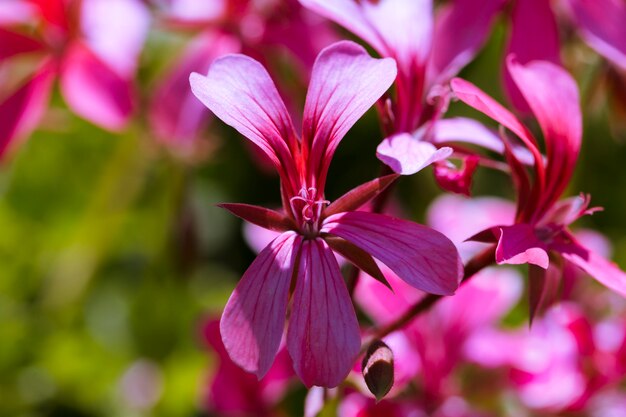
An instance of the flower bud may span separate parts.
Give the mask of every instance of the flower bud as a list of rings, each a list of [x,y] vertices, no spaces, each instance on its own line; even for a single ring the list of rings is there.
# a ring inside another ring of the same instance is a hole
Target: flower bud
[[[390,390],[394,382],[394,362],[392,350],[381,340],[377,340],[370,345],[364,358],[362,364],[362,370],[363,376],[369,390],[376,398],[377,402],[381,400]]]

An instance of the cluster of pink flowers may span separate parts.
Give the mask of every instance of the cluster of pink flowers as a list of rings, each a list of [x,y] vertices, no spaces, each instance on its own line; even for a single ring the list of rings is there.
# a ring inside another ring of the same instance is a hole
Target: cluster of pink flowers
[[[204,336],[220,362],[207,389],[208,408],[226,414],[272,415],[294,379],[300,379],[309,390],[305,413],[312,416],[332,402],[341,416],[464,416],[493,415],[474,404],[496,402],[495,407],[527,408],[541,412],[585,411],[590,416],[608,415],[609,408],[623,409],[626,397],[618,387],[626,372],[625,273],[610,260],[601,236],[570,229],[575,221],[600,209],[591,207],[589,194],[564,197],[574,174],[584,135],[578,84],[562,60],[561,26],[574,30],[587,45],[607,60],[613,72],[626,81],[626,2],[619,0],[453,0],[437,6],[433,0],[152,0],[14,0],[0,8],[0,157],[36,129],[45,114],[55,79],[69,110],[98,126],[113,131],[124,130],[143,101],[147,103],[146,122],[155,138],[169,147],[193,153],[212,114],[247,139],[260,163],[268,163],[278,174],[282,208],[270,209],[237,202],[220,206],[255,226],[248,231],[259,253],[236,286],[219,320],[207,323]],[[330,202],[325,193],[332,158],[349,130],[372,106],[376,108],[382,132],[376,153],[383,173]],[[455,77],[477,56],[499,18],[509,29],[502,66],[504,90],[513,112],[469,81]],[[179,59],[166,69],[144,101],[139,99],[135,79],[151,24],[163,30],[192,34]],[[447,194],[432,203],[427,226],[410,221],[393,203],[393,186],[403,175],[413,175],[431,165],[437,185]],[[373,394],[386,400],[374,401],[361,375],[374,371],[358,364],[370,343],[381,339],[394,356],[384,372],[391,373],[394,386]],[[471,196],[474,175],[479,166],[508,174],[516,201]],[[529,326],[500,326],[524,294],[528,296]],[[471,117],[445,117],[451,104],[473,108],[494,122],[486,125]],[[30,58],[32,72],[16,82],[10,70]],[[475,375],[495,397],[485,401],[481,389],[468,390]],[[588,275],[610,290],[595,288]],[[281,79],[288,65],[290,82]],[[505,265],[529,264],[521,270]],[[304,112],[294,111],[302,100]]]

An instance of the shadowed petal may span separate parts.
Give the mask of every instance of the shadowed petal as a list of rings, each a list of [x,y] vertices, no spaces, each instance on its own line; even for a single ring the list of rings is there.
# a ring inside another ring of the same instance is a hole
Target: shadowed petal
[[[534,61],[525,65],[520,65],[514,60],[509,60],[508,65],[510,73],[537,119],[544,135],[548,163],[546,169],[546,189],[542,196],[544,209],[549,208],[560,196],[570,181],[580,149],[582,134],[582,121],[578,90],[575,80],[562,68],[548,62]]]
[[[407,133],[401,133],[386,138],[377,148],[377,157],[395,172],[402,175],[411,175],[419,171],[433,163],[448,158],[452,153],[452,149],[448,147],[443,147],[439,149],[430,143],[418,139]]]
[[[260,63],[248,56],[237,54],[230,54],[214,61],[205,77],[197,73],[192,73],[190,77],[191,88],[194,95],[219,118],[227,124],[233,127],[259,147],[271,160],[281,173],[296,173],[292,160],[292,151],[297,148],[295,133],[289,114],[270,76]]]
[[[346,239],[381,261],[402,279],[414,287],[430,293],[446,295],[453,294],[458,286],[463,273],[463,267],[456,248],[450,240],[437,231],[415,223],[378,214],[363,212],[347,212],[331,216],[325,220],[322,231]]]
[[[342,41],[325,48],[318,57],[314,65],[305,104],[303,124],[303,138],[305,149],[309,151],[308,160],[308,174],[313,185],[316,179],[320,182],[316,184],[318,189],[323,189],[326,173],[333,154],[340,141],[357,120],[371,107],[392,84],[396,76],[395,62],[391,59],[373,59],[363,47],[348,41]]]
[[[549,260],[547,252],[547,246],[540,240],[536,236],[533,227],[527,224],[516,224],[516,225],[500,227],[500,235],[496,251],[496,262],[499,264],[523,264],[527,263],[536,265],[546,269],[549,264]]]
[[[560,65],[560,50],[558,28],[551,8],[550,1],[540,0],[524,0],[514,2],[512,17],[511,32],[504,56],[513,55],[517,61],[523,64],[536,60],[541,60]],[[506,91],[514,107],[519,111],[528,113],[530,109],[518,87],[511,77],[510,70],[506,64],[502,67]]]
[[[22,34],[5,29],[0,27],[0,62],[19,54],[25,53],[36,52],[40,51],[44,49],[44,45],[38,40]]]
[[[6,153],[13,144],[15,140],[28,135],[35,128],[46,108],[55,73],[48,64],[43,64],[34,76],[16,91],[0,103],[0,158]]]
[[[109,130],[118,131],[123,129],[132,113],[133,105],[131,87],[131,83],[121,77],[83,45],[75,43],[67,53],[61,73],[60,85],[64,98],[75,113],[96,124]]]
[[[606,259],[592,250],[590,250],[578,243],[570,243],[555,245],[554,249],[560,252],[565,259],[571,262],[586,272],[598,281],[610,289],[626,297],[626,274],[614,263]]]
[[[493,18],[505,3],[505,0],[458,0],[448,3],[438,11],[436,20],[433,50],[433,55],[430,61],[430,70],[431,83],[444,82],[457,74],[475,55],[486,39],[490,31]]]
[[[626,4],[621,0],[566,0],[565,3],[569,5],[574,19],[577,23],[583,37],[587,43],[599,53],[611,61],[623,70],[626,70],[626,24]]]
[[[152,126],[159,138],[171,144],[184,147],[192,144],[200,135],[204,126],[209,118],[209,112],[203,104],[196,99],[189,87],[189,74],[194,71],[203,74],[208,72],[210,64],[219,56],[238,51],[240,47],[239,42],[231,36],[210,32],[206,32],[193,39],[180,57],[176,66],[160,82],[151,101],[149,117]]]
[[[501,139],[495,131],[487,127],[478,121],[473,119],[461,117],[439,119],[433,126],[432,141],[437,144],[456,142],[462,142],[472,144],[500,153],[504,153],[504,146]]]
[[[297,254],[300,247],[301,238],[293,232],[286,232],[278,237],[261,252],[247,270],[231,296],[224,310],[220,324],[220,329],[225,347],[233,361],[246,370],[255,374],[260,378],[266,373],[272,364],[280,343],[287,305],[289,288]]]
[[[287,338],[287,346],[294,363],[294,369],[307,387],[314,385],[329,387],[336,387],[347,376],[353,365],[360,347],[360,338],[359,329],[352,303],[333,253],[323,240],[317,239],[303,242],[293,303]]]

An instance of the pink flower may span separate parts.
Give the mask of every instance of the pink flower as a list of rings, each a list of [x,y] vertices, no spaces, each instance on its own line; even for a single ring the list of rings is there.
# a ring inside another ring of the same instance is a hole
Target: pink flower
[[[38,56],[39,60],[33,73],[23,84],[0,103],[0,112],[4,115],[0,122],[0,155],[4,154],[17,138],[26,136],[35,128],[46,107],[54,79],[58,77],[62,94],[70,108],[77,114],[104,128],[116,131],[124,128],[132,112],[133,106],[132,79],[136,69],[137,61],[148,27],[149,17],[147,8],[138,0],[92,0],[76,1],[51,0],[35,2],[28,10],[38,20],[30,23],[36,26],[35,37],[11,22],[5,25],[0,20],[0,44],[11,46],[0,53],[0,62],[5,62],[27,54]],[[28,3],[17,1],[15,6]]]
[[[447,146],[454,142],[470,143],[501,152],[501,146],[496,136],[477,122],[464,118],[439,120],[447,108],[449,91],[442,86],[471,60],[487,37],[494,16],[504,4],[505,0],[458,0],[450,2],[438,10],[435,20],[432,0],[299,0],[303,5],[336,22],[366,41],[382,56],[397,59],[396,99],[383,104],[382,115],[388,136],[377,149],[378,158],[397,173],[407,175],[415,173],[435,162],[438,168],[435,174],[441,186],[451,191],[469,194],[470,181],[478,160],[465,149],[456,154],[464,163],[460,169],[443,161],[452,155],[453,149]]]
[[[353,190],[329,205],[323,193],[328,169],[335,150],[346,132],[389,87],[396,76],[395,62],[390,59],[372,59],[362,47],[350,42],[339,42],[323,50],[314,65],[304,111],[302,138],[297,136],[289,115],[269,75],[257,61],[242,55],[229,55],[214,61],[206,77],[193,73],[190,78],[193,93],[217,116],[235,128],[261,149],[274,164],[281,178],[283,213],[259,207],[240,204],[223,204],[225,208],[254,224],[283,232],[263,250],[248,269],[226,305],[221,324],[221,331],[225,347],[234,361],[248,371],[263,377],[271,365],[281,340],[292,278],[296,279],[286,344],[296,372],[306,385],[337,386],[350,370],[360,348],[359,326],[333,251],[336,251],[378,279],[385,280],[372,258],[376,257],[412,286],[438,294],[452,294],[457,287],[462,273],[462,265],[454,245],[439,233],[420,225],[378,214],[355,211],[385,188],[397,176],[389,176],[374,180]]]
[[[515,225],[490,228],[476,236],[477,241],[497,242],[496,261],[500,264],[531,264],[530,273],[531,314],[541,298],[548,277],[553,276],[551,270],[558,267],[559,263],[551,263],[550,258],[560,257],[565,263],[574,264],[614,291],[626,296],[626,274],[615,265],[579,242],[569,230],[569,225],[583,215],[592,213],[597,209],[588,209],[589,196],[580,196],[558,201],[571,178],[581,145],[582,127],[578,91],[575,81],[560,67],[549,62],[537,61],[522,65],[510,58],[508,64],[511,75],[539,123],[544,137],[546,153],[545,157],[541,155],[536,140],[527,128],[511,113],[471,83],[460,79],[454,79],[451,84],[454,92],[459,99],[500,123],[517,136],[534,156],[532,180],[525,167],[513,152],[508,151],[507,156],[518,195]],[[503,132],[503,140],[510,149],[509,140]]]

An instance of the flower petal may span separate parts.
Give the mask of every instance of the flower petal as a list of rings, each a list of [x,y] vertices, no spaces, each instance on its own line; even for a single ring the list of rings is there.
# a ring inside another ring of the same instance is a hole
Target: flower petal
[[[402,279],[414,287],[430,293],[446,295],[453,294],[458,286],[463,274],[463,267],[456,248],[450,240],[437,231],[415,223],[378,214],[363,212],[347,212],[331,216],[325,220],[322,231],[346,239],[381,261]]]
[[[605,286],[625,297],[626,297],[626,273],[621,270],[616,264],[606,259],[600,255],[578,243],[561,244],[554,248],[560,252],[564,258],[579,267]]]
[[[589,45],[602,55],[624,70],[626,70],[626,25],[623,24],[626,20],[626,4],[621,0],[566,0],[564,3],[569,5],[574,19],[578,25],[582,36]]]
[[[283,330],[290,284],[301,240],[295,232],[286,232],[278,237],[260,253],[247,270],[231,296],[224,310],[220,324],[220,329],[224,344],[232,360],[248,372],[255,373],[260,379],[271,366],[279,346]]]
[[[551,7],[550,1],[540,0],[524,0],[514,2],[512,17],[511,32],[504,56],[513,55],[517,61],[523,64],[536,60],[541,60],[551,62],[555,64],[560,64],[560,50],[558,28]],[[505,89],[512,103],[517,110],[527,113],[531,110],[520,92],[517,85],[513,82],[508,65],[503,65]]]
[[[61,72],[60,84],[63,95],[69,106],[73,109],[75,113],[96,124],[109,130],[118,131],[124,128],[133,110],[132,86],[130,82],[121,77],[82,44],[76,43],[68,50]]]
[[[325,48],[319,55],[314,65],[305,104],[303,124],[303,141],[305,149],[309,152],[307,159],[310,184],[314,184],[319,189],[323,189],[327,170],[336,147],[347,132],[356,122],[382,95],[392,84],[396,76],[395,62],[391,59],[373,59],[364,48],[352,42],[342,41]]]
[[[46,109],[55,74],[50,65],[44,63],[33,77],[11,95],[0,102],[0,153],[1,158],[10,148],[16,139],[29,135],[36,126]]]
[[[537,265],[547,270],[549,264],[549,260],[547,252],[547,246],[535,235],[533,227],[527,224],[516,224],[511,226],[506,226],[500,227],[500,235],[496,251],[496,262],[499,264],[523,264],[527,263]]]
[[[331,250],[322,239],[303,241],[293,304],[287,339],[288,350],[294,362],[294,369],[307,387],[315,386],[334,387],[343,381],[350,371],[358,354],[360,346],[359,327],[349,294],[346,288],[336,260]]]
[[[292,219],[279,212],[262,207],[247,204],[229,203],[218,204],[219,207],[227,210],[236,216],[241,218],[249,222],[264,228],[275,231],[285,231],[294,229],[295,225]]]
[[[435,178],[440,187],[447,191],[468,196],[471,196],[471,190],[473,175],[479,164],[479,158],[475,155],[469,155],[461,158],[461,166],[457,167],[447,161],[441,161],[436,163],[434,167],[434,172]]]
[[[541,126],[545,141],[547,156],[546,177],[547,183],[543,196],[543,209],[549,208],[560,196],[570,181],[580,149],[582,134],[582,120],[578,90],[575,80],[562,68],[549,62],[539,61],[534,61],[525,65],[521,65],[510,59],[508,63],[509,70],[513,78]]]
[[[192,73],[190,77],[191,88],[194,95],[219,118],[258,146],[270,159],[281,174],[296,173],[292,160],[292,153],[298,146],[293,126],[285,105],[268,73],[260,63],[248,56],[237,54],[230,54],[214,61],[205,77],[197,73]]]
[[[473,119],[462,117],[439,119],[433,126],[432,142],[436,144],[441,144],[455,142],[461,142],[479,146],[502,154],[504,151],[504,146],[501,139],[496,132],[478,121]]]
[[[240,47],[239,42],[234,38],[228,35],[206,31],[192,40],[178,61],[177,65],[168,72],[158,85],[151,101],[149,117],[151,125],[159,138],[171,144],[183,147],[190,146],[200,135],[203,126],[209,118],[209,111],[195,97],[189,87],[189,74],[194,71],[204,74],[208,72],[211,63],[219,56],[238,51]]]
[[[448,158],[453,152],[451,148],[445,147],[438,149],[429,142],[422,141],[408,133],[401,133],[386,138],[377,148],[377,157],[395,172],[402,175],[411,175],[419,171],[433,163]]]
[[[334,201],[324,210],[323,215],[328,216],[341,212],[357,210],[381,193],[396,180],[399,176],[395,174],[392,174],[377,178],[354,188],[343,195]]]
[[[95,54],[119,74],[126,78],[131,78],[135,72],[140,54],[148,31],[150,20],[150,14],[148,8],[139,0],[84,0],[81,9],[81,28],[86,42]]]
[[[438,10],[433,41],[433,54],[429,67],[431,82],[428,84],[445,82],[458,73],[474,56],[485,41],[489,33],[494,15],[505,5],[505,0],[457,0],[449,3]]]
[[[364,40],[377,50],[381,55],[398,59],[398,65],[406,70],[410,69],[416,61],[425,62],[431,49],[433,22],[432,0],[390,0],[368,1],[342,0],[300,0],[302,5],[338,23]]]
[[[11,31],[0,27],[0,61],[3,61],[16,55],[24,53],[36,52],[44,50],[44,45],[38,40],[17,32]]]

